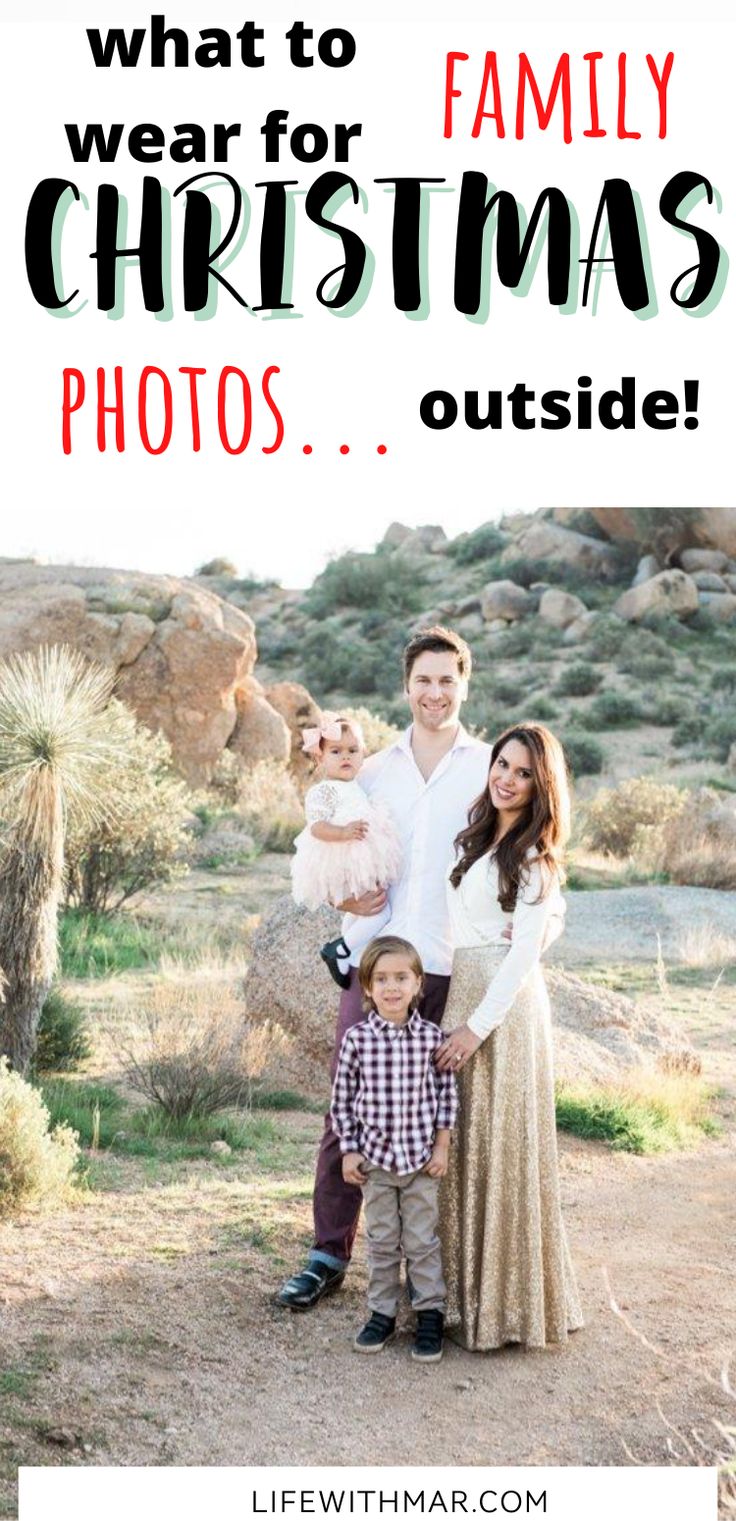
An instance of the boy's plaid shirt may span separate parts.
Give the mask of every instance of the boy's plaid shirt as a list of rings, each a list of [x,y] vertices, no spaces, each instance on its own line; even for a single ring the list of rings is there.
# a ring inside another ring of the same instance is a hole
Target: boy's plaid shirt
[[[457,1088],[454,1074],[437,1070],[432,1056],[444,1038],[437,1027],[413,1012],[406,1024],[399,1026],[383,1019],[372,1009],[367,1018],[349,1029],[342,1041],[333,1089],[331,1112],[333,1129],[340,1139],[340,1153],[358,1152],[375,1165],[402,1175],[419,1170],[429,1160],[437,1129],[453,1129],[457,1114]]]

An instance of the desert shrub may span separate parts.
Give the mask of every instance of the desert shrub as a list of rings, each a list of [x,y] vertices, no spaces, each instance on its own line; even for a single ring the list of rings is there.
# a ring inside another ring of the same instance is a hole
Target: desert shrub
[[[519,681],[508,678],[501,678],[492,679],[487,690],[487,701],[503,704],[514,704],[518,703],[520,695]]]
[[[597,663],[606,662],[613,659],[620,654],[622,643],[625,633],[625,627],[620,620],[612,616],[603,615],[594,622],[587,636],[586,643],[587,652],[590,660]]]
[[[297,788],[286,763],[273,760],[264,760],[242,771],[237,793],[237,811],[247,831],[261,849],[275,851],[290,851],[296,836],[304,826],[304,818]]]
[[[364,707],[341,707],[341,713],[348,718],[352,718],[360,724],[366,744],[366,754],[371,755],[387,747],[398,739],[400,730],[380,715],[376,714]]]
[[[337,608],[354,608],[377,609],[403,617],[421,610],[423,597],[421,571],[411,558],[389,553],[365,554],[351,552],[329,562],[325,569],[316,579],[304,598],[304,609],[310,616],[319,618],[334,613]]]
[[[65,1125],[49,1130],[49,1113],[39,1092],[11,1069],[3,1056],[0,1060],[0,1218],[31,1204],[61,1202],[68,1192],[79,1154],[78,1142],[73,1132]]]
[[[84,1010],[64,995],[58,987],[52,988],[44,1003],[37,1032],[37,1041],[34,1059],[34,1070],[38,1072],[74,1072],[91,1054],[91,1045]]]
[[[642,715],[638,700],[630,694],[613,689],[608,689],[597,694],[586,712],[580,715],[580,722],[587,728],[595,729],[623,727],[640,721]]]
[[[525,696],[522,706],[523,714],[530,719],[545,722],[553,721],[559,715],[559,707],[543,694]]]
[[[679,748],[696,743],[703,737],[704,727],[703,720],[693,713],[686,716],[677,723],[671,737],[672,744]]]
[[[225,557],[216,557],[197,568],[194,572],[195,576],[210,577],[221,577],[236,578],[238,574],[236,565],[230,560]]]
[[[562,672],[556,684],[555,691],[564,696],[579,696],[588,695],[596,691],[600,684],[602,677],[600,672],[590,662],[574,662]]]
[[[665,821],[654,844],[657,865],[675,884],[697,886],[729,891],[736,889],[736,805],[727,803],[709,788],[687,794],[686,804],[679,813]]]
[[[126,1076],[130,1086],[176,1121],[191,1116],[205,1116],[248,1101],[252,1074],[248,1058],[249,1031],[233,987],[226,982],[201,981],[191,976],[182,981],[165,981],[155,985],[142,1012],[142,1025],[128,1041],[122,1054]]]
[[[720,694],[736,694],[736,662],[731,669],[719,669],[712,671],[710,679],[710,685],[711,689]]]
[[[65,845],[67,904],[94,914],[113,912],[136,893],[170,879],[184,869],[178,856],[185,841],[191,802],[186,787],[172,768],[170,747],[164,736],[148,731],[122,703],[111,702],[107,714],[113,756],[100,778],[94,818],[86,821],[71,814]]]
[[[660,826],[680,813],[686,802],[687,794],[671,784],[658,783],[654,778],[640,777],[623,781],[613,789],[603,788],[584,809],[582,831],[584,840],[592,849],[620,857],[631,855],[639,830]]]
[[[599,742],[590,735],[572,731],[560,737],[571,773],[575,777],[598,774],[602,771],[605,760],[605,753]]]
[[[676,658],[664,648],[660,651],[652,652],[631,650],[624,653],[616,662],[617,669],[624,674],[632,674],[643,680],[656,680],[663,676],[672,675],[676,669]],[[656,643],[662,642],[656,639]]]
[[[459,565],[468,565],[480,560],[486,560],[498,554],[503,548],[506,541],[505,537],[493,523],[486,523],[473,531],[460,536],[449,544],[447,553]]]
[[[551,649],[554,645],[554,639],[549,637],[559,631],[545,630],[542,639],[531,622],[523,623],[519,622],[493,636],[492,655],[499,658],[513,658],[527,654],[534,648],[535,642],[539,641],[540,649],[535,649],[535,658],[541,658],[541,646]]]
[[[659,693],[648,691],[642,696],[642,711],[647,720],[653,724],[665,726],[675,726],[691,715],[692,709],[691,705],[686,699],[675,694]]]
[[[723,761],[727,760],[732,744],[736,743],[736,713],[732,712],[717,718],[708,724],[705,733],[706,743],[719,760]]]

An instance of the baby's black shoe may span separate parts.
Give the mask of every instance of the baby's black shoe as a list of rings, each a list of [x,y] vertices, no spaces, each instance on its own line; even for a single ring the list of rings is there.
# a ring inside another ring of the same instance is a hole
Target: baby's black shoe
[[[377,1311],[373,1311],[368,1321],[356,1337],[353,1344],[355,1350],[362,1353],[378,1353],[393,1339],[395,1332],[395,1318],[386,1316]]]
[[[350,987],[350,976],[349,969],[345,971],[340,965],[340,961],[346,961],[350,954],[350,950],[342,936],[334,940],[326,943],[320,950],[321,959],[325,962],[333,979],[342,990]]]

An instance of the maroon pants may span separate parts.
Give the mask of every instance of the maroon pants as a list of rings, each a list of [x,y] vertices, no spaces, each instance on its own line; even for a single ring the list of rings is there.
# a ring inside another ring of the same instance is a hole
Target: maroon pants
[[[361,1188],[344,1182],[339,1141],[332,1128],[331,1119],[328,1112],[318,1155],[313,1203],[315,1235],[315,1251],[345,1263],[349,1261],[362,1203]],[[341,995],[338,1017],[335,1049],[330,1076],[334,1079],[338,1055],[345,1031],[365,1017],[357,969],[351,968],[351,984]],[[449,976],[426,974],[419,1011],[423,1017],[439,1025],[443,1016],[449,989]]]

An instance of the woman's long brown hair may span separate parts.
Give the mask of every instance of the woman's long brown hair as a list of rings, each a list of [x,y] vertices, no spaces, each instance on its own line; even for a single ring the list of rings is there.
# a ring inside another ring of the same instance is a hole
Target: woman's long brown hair
[[[504,912],[513,912],[519,890],[529,880],[529,853],[534,853],[541,866],[547,866],[560,879],[564,880],[562,858],[570,827],[570,801],[567,769],[562,746],[545,726],[532,722],[507,729],[493,744],[489,772],[501,752],[509,742],[516,740],[529,750],[534,787],[529,805],[494,849],[499,817],[487,786],[470,807],[467,827],[458,834],[454,844],[459,857],[449,878],[456,889],[472,865],[485,854],[492,853],[497,861],[499,885],[498,900]]]

